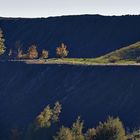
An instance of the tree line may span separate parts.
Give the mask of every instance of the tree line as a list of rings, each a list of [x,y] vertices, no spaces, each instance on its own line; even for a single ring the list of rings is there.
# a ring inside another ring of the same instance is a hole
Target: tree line
[[[11,140],[140,140],[140,131],[138,130],[131,133],[126,132],[126,131],[122,122],[119,118],[108,117],[106,121],[102,122],[99,122],[99,123],[96,127],[90,128],[85,129],[85,125],[83,120],[79,117],[74,121],[70,127],[65,126],[60,124],[60,116],[62,109],[62,105],[58,102],[56,102],[53,107],[47,106],[44,109],[35,119],[32,124],[30,124],[24,135],[17,129],[13,129],[11,135]]]
[[[8,56],[9,58],[24,59],[36,59],[38,58],[45,59],[49,58],[49,51],[45,49],[42,50],[40,55],[37,47],[38,46],[34,44],[29,47],[28,50],[24,51],[22,47],[22,44],[18,41],[15,46],[16,46],[16,49],[9,49]],[[61,43],[56,49],[56,55],[58,58],[62,58],[67,57],[69,52],[66,45],[63,43]],[[2,30],[0,28],[0,55],[2,55],[6,52],[5,41]]]

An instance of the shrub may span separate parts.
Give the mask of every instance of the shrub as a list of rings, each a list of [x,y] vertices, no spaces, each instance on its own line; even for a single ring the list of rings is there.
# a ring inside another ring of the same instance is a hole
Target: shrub
[[[3,33],[1,29],[0,30],[0,55],[2,55],[5,51],[6,48],[4,43],[5,41],[5,39],[3,37]]]
[[[61,58],[63,58],[67,56],[69,52],[68,53],[67,46],[63,43],[58,47],[56,49],[56,55]]]
[[[97,125],[96,131],[96,135],[94,140],[126,140],[125,134],[125,130],[124,130],[122,122],[118,119],[120,118],[113,119],[112,117],[109,117],[107,121],[103,123],[100,123],[98,127]]]

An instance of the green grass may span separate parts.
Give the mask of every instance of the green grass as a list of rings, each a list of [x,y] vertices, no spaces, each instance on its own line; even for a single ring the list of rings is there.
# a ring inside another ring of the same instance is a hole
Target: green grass
[[[130,63],[137,62],[140,58],[140,42],[138,42],[136,43],[126,47],[124,47],[120,49],[114,51],[98,58],[97,59],[105,62],[118,63]]]

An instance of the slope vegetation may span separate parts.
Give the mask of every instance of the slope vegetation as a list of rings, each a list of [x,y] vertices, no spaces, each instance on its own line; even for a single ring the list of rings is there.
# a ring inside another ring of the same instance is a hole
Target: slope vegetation
[[[96,59],[99,60],[102,62],[117,62],[115,63],[123,62],[121,63],[130,62],[128,61],[133,62],[138,62],[140,59],[140,42],[136,42],[138,43],[135,43],[129,46],[121,48],[122,49],[117,50],[105,55],[98,58]]]

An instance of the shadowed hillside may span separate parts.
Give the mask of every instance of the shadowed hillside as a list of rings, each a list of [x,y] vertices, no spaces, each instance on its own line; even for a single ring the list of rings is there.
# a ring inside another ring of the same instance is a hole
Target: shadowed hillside
[[[1,63],[0,77],[0,126],[1,136],[7,136],[7,132],[9,132],[9,129],[17,127],[20,128],[27,127],[28,124],[31,123],[41,110],[48,104],[52,104],[58,100],[62,104],[63,108],[61,118],[61,123],[68,125],[75,120],[78,115],[81,115],[85,121],[86,127],[90,127],[96,124],[101,120],[105,120],[108,115],[119,116],[126,126],[132,128],[140,125],[140,119],[139,101],[140,97],[139,93],[140,89],[140,79],[138,75],[140,75],[140,68],[135,66],[131,67],[105,67],[79,66],[57,65],[29,65],[14,63]]]
[[[69,57],[95,57],[100,56],[117,49],[128,45],[136,42],[140,40],[140,16],[110,16],[88,15],[81,16],[70,16],[45,18],[33,19],[24,19],[20,18],[16,19],[8,18],[0,18],[0,26],[3,30],[5,35],[6,41],[6,47],[10,48],[15,46],[15,42],[20,40],[25,48],[29,47],[29,45],[33,44],[37,44],[39,48],[47,48],[51,57],[55,57],[55,50],[58,45],[62,42],[66,43],[69,49]]]
[[[11,128],[18,128],[24,131],[24,130],[35,118],[46,105],[50,104],[54,104],[54,102],[58,101],[62,104],[63,108],[60,118],[62,124],[70,125],[77,117],[79,114],[85,122],[87,128],[95,125],[100,121],[106,119],[108,115],[114,116],[119,116],[121,120],[125,123],[125,126],[131,128],[140,126],[140,112],[139,108],[140,104],[139,102],[140,96],[139,92],[140,90],[140,68],[135,66],[120,67],[115,66],[111,67],[101,66],[91,66],[53,65],[27,65],[20,62],[16,62],[0,62],[0,139],[7,140],[7,138]],[[20,40],[26,51],[30,45],[34,44],[38,45],[39,51],[45,48],[49,51],[49,57],[55,57],[55,50],[62,41],[68,46],[69,53],[69,57],[82,58],[90,58],[101,56],[124,46],[127,46],[140,40],[140,16],[111,16],[85,15],[83,16],[70,16],[33,19],[24,19],[20,18],[16,19],[8,18],[0,18],[0,26],[4,32],[4,37],[6,40],[7,51],[15,46],[15,42]],[[122,56],[128,56],[127,51],[122,50],[127,54]],[[137,51],[139,57],[139,51]],[[130,54],[131,49],[129,51]]]

